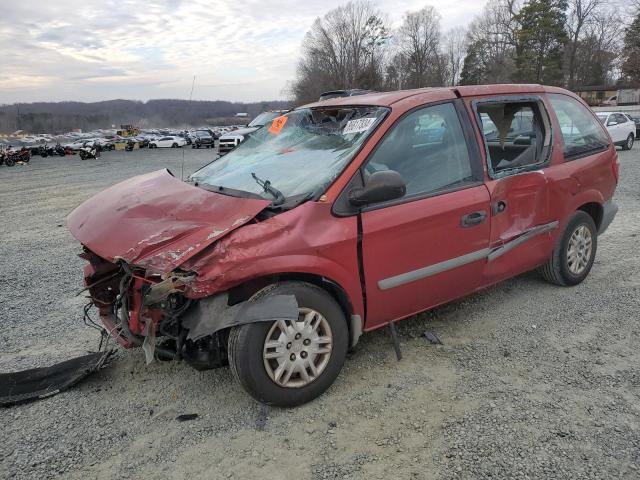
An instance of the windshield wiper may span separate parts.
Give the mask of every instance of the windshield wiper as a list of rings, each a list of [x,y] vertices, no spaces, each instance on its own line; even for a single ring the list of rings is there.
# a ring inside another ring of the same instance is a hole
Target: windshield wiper
[[[280,205],[285,202],[285,198],[282,192],[272,186],[271,182],[268,180],[263,180],[258,177],[253,171],[251,174],[256,181],[264,190],[266,192],[270,194],[274,197],[273,205],[275,206]]]

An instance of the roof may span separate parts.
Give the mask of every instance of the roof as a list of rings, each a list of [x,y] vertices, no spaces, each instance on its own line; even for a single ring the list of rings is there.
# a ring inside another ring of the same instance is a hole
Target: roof
[[[357,105],[369,105],[384,106],[388,107],[397,102],[412,96],[423,95],[433,94],[434,97],[441,97],[443,92],[457,93],[461,96],[497,95],[519,93],[531,93],[556,92],[565,91],[554,87],[546,87],[536,84],[494,84],[492,85],[476,85],[449,87],[433,87],[416,89],[385,92],[375,92],[363,95],[335,98],[304,105],[304,107],[352,106]],[[427,97],[425,101],[429,101]]]

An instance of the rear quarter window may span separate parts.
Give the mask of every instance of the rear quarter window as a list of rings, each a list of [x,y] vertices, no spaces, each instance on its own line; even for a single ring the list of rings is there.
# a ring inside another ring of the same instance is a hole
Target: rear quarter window
[[[602,126],[585,106],[576,100],[568,96],[560,94],[549,94],[548,97],[555,112],[560,126],[560,132],[564,145],[563,149],[565,158],[572,159],[584,156],[605,149],[609,144],[609,138]]]

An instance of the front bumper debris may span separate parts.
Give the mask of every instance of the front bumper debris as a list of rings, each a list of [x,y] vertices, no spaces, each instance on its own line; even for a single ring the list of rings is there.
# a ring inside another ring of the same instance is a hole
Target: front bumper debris
[[[49,367],[38,368],[17,372],[0,374],[0,406],[4,407],[36,400],[51,396],[68,389],[92,373],[105,366],[112,352],[108,351],[92,353],[56,364]]]

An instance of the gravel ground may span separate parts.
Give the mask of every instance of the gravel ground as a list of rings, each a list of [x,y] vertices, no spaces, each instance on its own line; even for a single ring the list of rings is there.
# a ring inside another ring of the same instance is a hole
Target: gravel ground
[[[640,256],[636,250],[640,237],[640,149],[621,153],[621,182],[616,195],[621,212],[601,241],[594,268],[585,283],[571,289],[547,285],[533,272],[399,324],[403,361],[396,362],[387,331],[365,334],[334,386],[318,400],[294,410],[260,407],[233,382],[228,368],[200,373],[183,364],[166,362],[145,366],[142,351],[119,351],[112,364],[70,391],[31,404],[0,410],[0,477],[16,479],[85,478],[209,479],[214,478],[335,479],[431,478],[435,479],[468,478],[575,479],[640,478]],[[79,247],[64,227],[65,214],[93,193],[130,176],[166,167],[179,176],[184,152],[186,174],[209,160],[213,152],[188,149],[105,153],[99,160],[82,162],[75,158],[34,159],[30,166],[0,167],[0,195],[2,271],[0,301],[0,370],[8,371],[46,365],[96,349],[98,336],[81,322],[82,298],[74,296],[81,285],[82,260],[76,257]],[[437,333],[444,345],[433,345],[421,336],[426,327]],[[177,414],[198,413],[197,419],[180,423]]]

